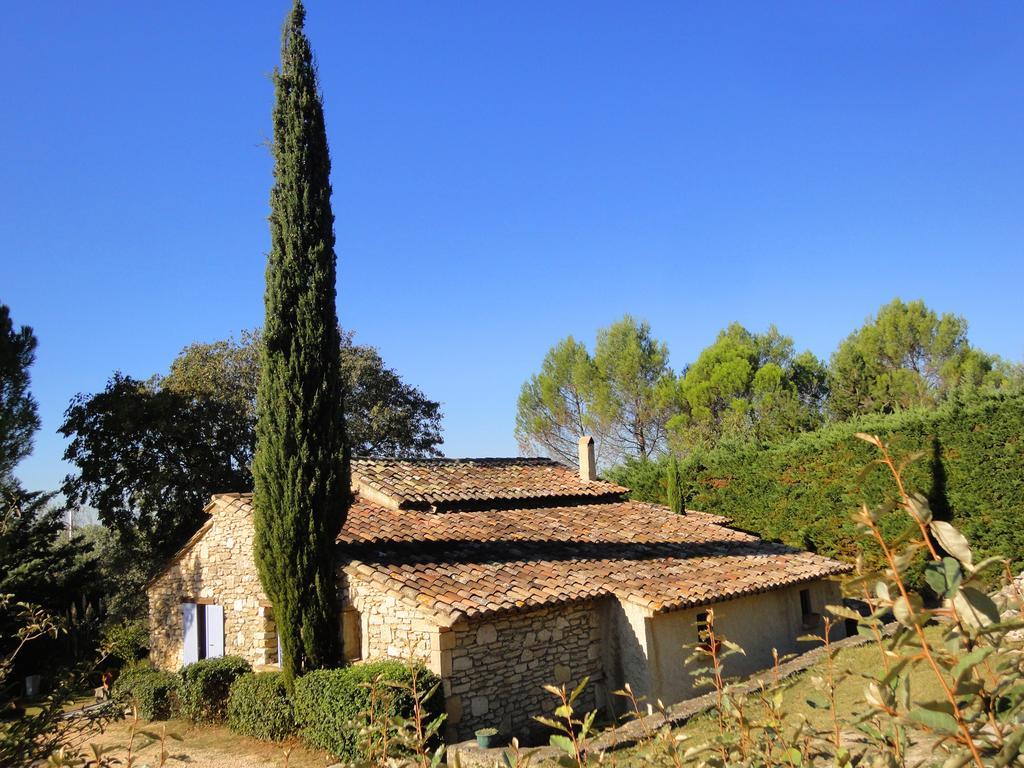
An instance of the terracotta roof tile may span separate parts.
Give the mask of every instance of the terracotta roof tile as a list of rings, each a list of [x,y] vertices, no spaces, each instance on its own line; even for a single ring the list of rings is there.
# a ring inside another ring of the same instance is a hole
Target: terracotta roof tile
[[[721,517],[694,512],[676,516],[663,506],[621,500],[537,508],[442,512],[389,509],[357,498],[339,538],[348,574],[373,581],[391,593],[427,607],[443,624],[482,614],[613,595],[656,612],[705,604],[847,572],[851,566],[724,527]],[[217,497],[226,503],[248,505],[249,496]]]
[[[352,460],[353,487],[371,489],[389,498],[401,507],[450,508],[492,502],[534,500],[560,498],[614,497],[629,492],[624,487],[602,481],[583,481],[576,471],[550,459],[538,458],[494,459],[380,459],[358,458]]]

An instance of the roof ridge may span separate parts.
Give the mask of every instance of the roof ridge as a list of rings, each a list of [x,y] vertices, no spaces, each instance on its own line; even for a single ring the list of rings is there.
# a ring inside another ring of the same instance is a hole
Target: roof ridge
[[[371,463],[420,463],[424,464],[435,463],[441,464],[448,463],[452,464],[459,463],[503,463],[526,464],[555,465],[569,468],[568,465],[548,457],[411,457],[407,458],[399,457],[354,456],[350,459],[354,462]]]

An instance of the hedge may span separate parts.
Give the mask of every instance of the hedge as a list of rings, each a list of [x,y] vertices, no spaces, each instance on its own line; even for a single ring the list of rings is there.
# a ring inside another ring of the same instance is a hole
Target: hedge
[[[179,672],[180,682],[178,694],[179,715],[193,722],[214,722],[223,720],[226,713],[229,691],[233,682],[241,676],[252,672],[251,664],[237,655],[204,659],[185,666]]]
[[[379,677],[383,680],[403,684],[411,683],[412,670],[408,665],[398,661],[375,661],[332,670],[318,670],[307,673],[296,680],[293,697],[295,716],[302,739],[312,746],[330,752],[342,760],[353,761],[361,759],[357,737],[358,728],[353,726],[370,707],[370,691],[367,685]],[[375,717],[388,719],[397,715],[408,718],[413,715],[413,700],[410,692],[389,686],[384,711],[375,713]],[[438,677],[421,666],[418,670],[418,685],[424,692],[438,682]],[[440,696],[436,694],[427,704],[431,711],[427,719],[431,720],[438,715],[442,704]]]
[[[688,507],[731,517],[736,526],[766,538],[851,560],[864,540],[856,531],[848,513],[865,501],[873,506],[894,497],[894,486],[886,468],[876,465],[861,473],[878,456],[876,448],[856,438],[857,431],[878,434],[888,442],[896,458],[922,453],[906,470],[907,487],[928,495],[936,518],[949,520],[967,536],[978,558],[996,555],[1008,558],[1019,567],[1024,557],[1024,451],[1024,392],[963,401],[953,400],[936,409],[860,418],[836,424],[768,448],[730,446],[712,451],[683,464],[683,482],[691,491]],[[911,523],[905,515],[897,511],[882,518],[884,532],[895,537]],[[868,546],[870,561],[878,555]]]
[[[262,672],[242,675],[231,684],[227,706],[227,725],[234,732],[263,740],[280,741],[292,735],[296,729],[293,707],[280,672]]]
[[[140,664],[124,669],[113,684],[111,695],[113,700],[121,704],[134,706],[141,718],[148,720],[164,720],[170,717],[174,708],[180,678],[173,673],[161,671],[144,664]]]

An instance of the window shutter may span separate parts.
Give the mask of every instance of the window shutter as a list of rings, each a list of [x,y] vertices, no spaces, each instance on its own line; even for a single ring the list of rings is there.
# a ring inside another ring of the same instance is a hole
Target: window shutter
[[[216,605],[205,605],[206,629],[206,658],[222,657],[224,653],[224,628],[223,607]]]
[[[182,661],[183,665],[192,663],[199,660],[199,636],[196,611],[197,607],[195,603],[184,603],[180,606],[183,619],[183,632]]]

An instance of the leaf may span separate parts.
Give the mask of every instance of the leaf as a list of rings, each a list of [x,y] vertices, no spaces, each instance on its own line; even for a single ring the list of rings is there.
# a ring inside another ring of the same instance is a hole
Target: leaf
[[[865,701],[874,708],[879,709],[886,709],[885,702],[880,688],[877,683],[871,682],[865,688],[864,693]]]
[[[875,594],[879,599],[887,602],[891,600],[889,589],[887,584],[882,581],[878,581],[875,585]]]
[[[861,440],[869,443],[877,447],[881,445],[881,442],[879,438],[873,435],[867,433],[859,432],[855,433],[855,437]]]
[[[976,627],[984,627],[999,623],[1000,617],[998,608],[989,596],[982,592],[971,587],[962,587],[953,598],[953,605],[959,617],[966,625]]]
[[[958,681],[975,667],[979,663],[985,659],[995,649],[990,646],[978,648],[964,655],[953,668],[951,672],[953,679]]]
[[[929,524],[932,520],[932,513],[928,499],[919,493],[914,493],[909,496],[908,503],[911,515],[923,524]]]
[[[941,597],[948,598],[953,595],[962,582],[963,576],[959,561],[952,557],[944,557],[941,562],[931,562],[927,564],[925,571],[925,580],[935,593]]]
[[[916,708],[907,713],[908,718],[939,732],[949,734],[955,734],[959,732],[959,727],[954,717],[946,712],[921,708]]]
[[[841,605],[830,605],[825,606],[826,610],[834,616],[838,618],[848,619],[858,621],[862,618],[860,614],[848,607]]]
[[[967,539],[952,525],[944,521],[933,520],[930,524],[930,531],[944,550],[955,557],[969,569],[972,562],[972,553]]]
[[[566,736],[558,734],[552,734],[549,738],[549,742],[551,746],[559,749],[571,756],[575,756],[575,748],[571,740]]]
[[[923,605],[920,597],[914,593],[909,593],[907,597],[900,596],[893,604],[892,609],[895,619],[905,626],[912,627],[921,620],[922,616],[921,612]]]
[[[561,705],[555,709],[553,713],[556,717],[563,718],[569,718],[573,713],[573,708],[568,705]]]

